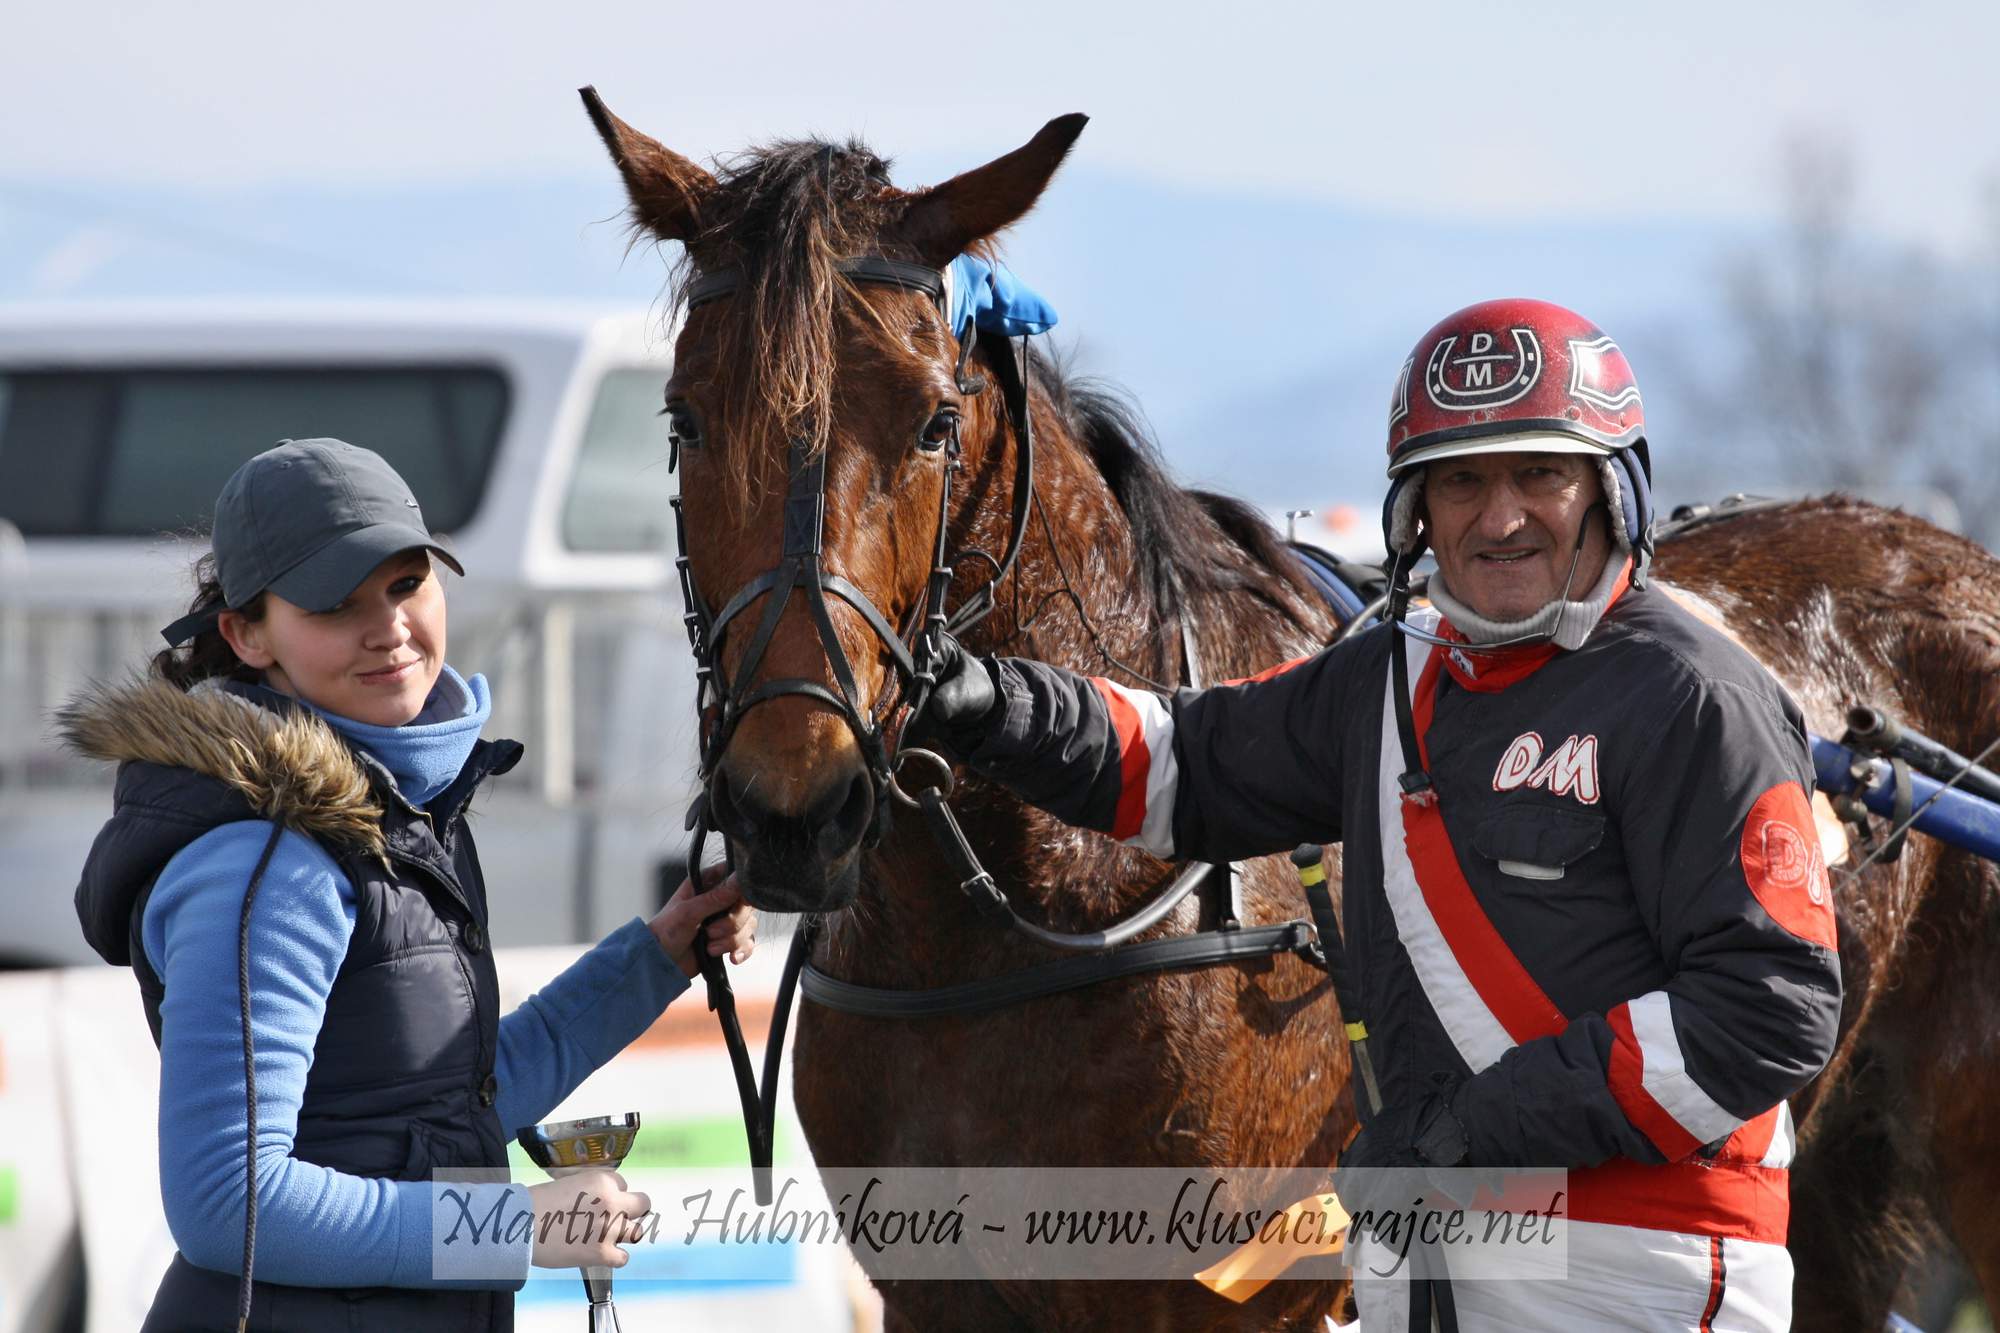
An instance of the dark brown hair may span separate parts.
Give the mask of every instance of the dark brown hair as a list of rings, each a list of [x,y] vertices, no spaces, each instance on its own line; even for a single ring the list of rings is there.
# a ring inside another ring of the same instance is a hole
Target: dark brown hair
[[[262,673],[240,661],[218,629],[212,626],[201,631],[189,643],[159,651],[150,662],[151,674],[185,691],[201,681],[221,677],[256,684]],[[190,615],[233,608],[253,623],[264,619],[267,597],[261,590],[242,607],[227,608],[212,553],[202,554],[193,567],[196,591],[189,608]]]
[[[889,187],[889,165],[856,140],[838,145],[817,140],[780,141],[721,165],[716,190],[705,206],[705,229],[691,240],[676,277],[676,299],[684,301],[698,255],[703,268],[737,268],[743,282],[734,300],[717,304],[719,362],[739,369],[722,387],[727,398],[720,406],[735,436],[720,455],[733,485],[723,493],[732,502],[751,498],[751,460],[780,457],[792,436],[803,436],[815,451],[827,443],[836,365],[837,310],[855,295],[853,283],[838,267],[842,259],[876,250],[880,235],[900,212],[904,197]]]

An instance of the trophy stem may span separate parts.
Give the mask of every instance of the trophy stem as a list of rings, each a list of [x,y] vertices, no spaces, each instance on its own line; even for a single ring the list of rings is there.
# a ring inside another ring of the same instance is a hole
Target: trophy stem
[[[622,1333],[614,1306],[609,1299],[600,1302],[592,1301],[589,1306],[589,1333]]]
[[[610,1268],[587,1267],[580,1270],[589,1303],[589,1333],[621,1333],[612,1298],[612,1278]]]

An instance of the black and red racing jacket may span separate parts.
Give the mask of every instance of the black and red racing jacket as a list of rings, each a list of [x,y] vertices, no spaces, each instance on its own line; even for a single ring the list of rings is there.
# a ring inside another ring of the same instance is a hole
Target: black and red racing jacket
[[[1808,797],[1814,779],[1800,711],[1753,657],[1653,588],[1622,591],[1581,648],[1478,654],[1408,642],[1415,725],[1436,798],[1407,799],[1389,684],[1391,629],[1382,626],[1257,678],[1163,697],[1021,658],[995,664],[1004,709],[967,760],[973,768],[1060,817],[1174,859],[1225,862],[1285,851],[1304,841],[1342,842],[1346,945],[1387,1104],[1426,1096],[1440,1080],[1459,1085],[1474,1164],[1575,1167],[1572,1218],[1783,1243],[1793,1134],[1786,1099],[1822,1068],[1833,1048],[1841,991],[1830,886]]]

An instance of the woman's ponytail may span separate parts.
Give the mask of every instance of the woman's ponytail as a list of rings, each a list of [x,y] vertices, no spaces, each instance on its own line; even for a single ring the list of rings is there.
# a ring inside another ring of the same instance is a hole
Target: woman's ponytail
[[[261,672],[241,662],[218,629],[212,623],[186,644],[162,650],[151,659],[151,674],[185,691],[201,681],[221,677],[252,684],[260,680]],[[188,612],[197,615],[231,608],[253,623],[261,621],[265,613],[265,594],[261,591],[243,607],[227,608],[212,552],[201,556],[193,568],[197,589]]]

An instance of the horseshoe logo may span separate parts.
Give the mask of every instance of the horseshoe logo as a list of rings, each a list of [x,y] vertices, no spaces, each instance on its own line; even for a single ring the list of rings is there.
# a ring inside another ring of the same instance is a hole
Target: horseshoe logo
[[[1539,380],[1544,363],[1535,330],[1526,327],[1509,328],[1512,350],[1502,350],[1495,334],[1484,331],[1471,334],[1462,353],[1457,353],[1459,337],[1455,334],[1442,339],[1431,352],[1425,371],[1425,389],[1432,402],[1441,409],[1466,412],[1508,405],[1527,395]]]

